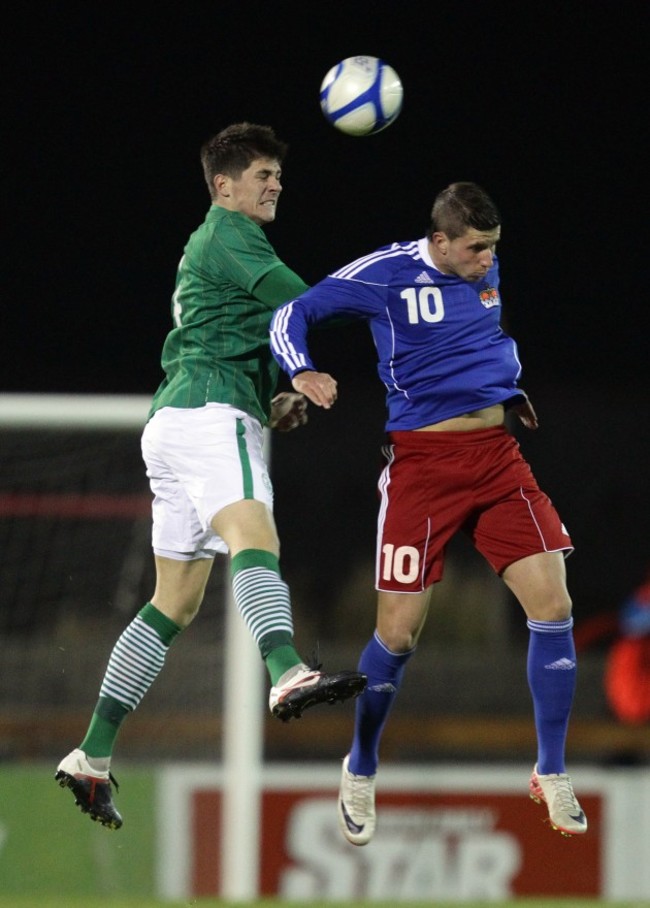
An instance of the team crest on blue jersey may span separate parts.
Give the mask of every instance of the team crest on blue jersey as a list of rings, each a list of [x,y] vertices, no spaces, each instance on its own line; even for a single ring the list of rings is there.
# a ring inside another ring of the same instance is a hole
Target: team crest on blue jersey
[[[489,287],[480,291],[479,296],[482,305],[487,309],[500,305],[500,298],[497,288]]]

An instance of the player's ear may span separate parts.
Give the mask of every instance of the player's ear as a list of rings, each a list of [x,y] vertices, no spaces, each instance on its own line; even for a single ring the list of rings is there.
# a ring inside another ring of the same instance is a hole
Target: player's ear
[[[431,237],[431,241],[437,251],[444,255],[447,254],[449,246],[449,240],[446,234],[440,231],[435,231]]]
[[[230,178],[225,174],[217,174],[213,179],[213,184],[215,192],[215,198],[230,197]]]

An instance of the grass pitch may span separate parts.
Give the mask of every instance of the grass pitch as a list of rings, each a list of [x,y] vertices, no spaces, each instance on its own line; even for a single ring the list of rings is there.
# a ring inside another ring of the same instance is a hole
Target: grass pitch
[[[269,899],[252,902],[233,902],[220,900],[195,898],[183,901],[172,902],[137,898],[131,899],[104,897],[91,900],[87,898],[80,899],[19,896],[3,897],[0,892],[0,908],[396,908],[395,902],[359,901],[349,902],[311,901],[306,905],[291,901]],[[597,899],[572,899],[563,900],[553,899],[526,899],[501,902],[471,901],[440,902],[426,901],[402,903],[407,908],[488,908],[563,908],[650,908],[650,900],[618,902],[610,902]]]

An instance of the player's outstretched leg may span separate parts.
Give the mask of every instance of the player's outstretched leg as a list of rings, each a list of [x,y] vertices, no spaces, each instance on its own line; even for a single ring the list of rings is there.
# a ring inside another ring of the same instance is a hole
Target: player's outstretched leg
[[[60,762],[55,773],[55,779],[62,788],[70,788],[75,798],[75,803],[83,813],[89,814],[90,818],[111,829],[119,829],[122,825],[123,821],[112,800],[111,782],[118,791],[117,782],[109,771],[102,772],[92,769],[83,750],[75,749]]]
[[[367,681],[366,675],[357,671],[343,671],[327,674],[303,664],[294,667],[281,676],[276,685],[271,688],[269,699],[269,707],[273,716],[287,722],[292,718],[299,718],[304,710],[320,703],[330,703],[341,702],[358,696],[365,688]]]
[[[586,816],[575,796],[570,776],[565,773],[539,774],[535,765],[529,783],[530,796],[537,804],[547,804],[550,824],[554,830],[559,831],[562,835],[569,836],[586,833],[588,826]]]

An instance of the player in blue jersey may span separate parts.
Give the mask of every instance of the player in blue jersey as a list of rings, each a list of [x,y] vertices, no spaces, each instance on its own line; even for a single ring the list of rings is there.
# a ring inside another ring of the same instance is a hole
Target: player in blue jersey
[[[539,425],[533,406],[518,385],[521,370],[516,344],[500,327],[501,304],[496,246],[500,236],[500,215],[491,198],[473,182],[452,183],[436,197],[426,237],[386,246],[343,267],[276,311],[271,326],[272,351],[296,389],[317,405],[328,408],[337,400],[337,380],[319,371],[308,354],[307,337],[311,326],[334,317],[366,319],[376,345],[379,376],[387,388],[386,463],[379,481],[380,504],[376,555],[377,629],[360,656],[359,667],[368,677],[366,692],[357,701],[353,742],[343,762],[338,814],[343,836],[358,846],[369,842],[375,830],[375,783],[382,730],[425,621],[433,585],[441,579],[446,545],[457,531],[465,532],[523,606],[529,630],[528,670],[539,748],[529,787],[531,798],[547,805],[551,825],[566,835],[585,833],[588,825],[565,769],[565,741],[577,677],[571,600],[566,586],[565,559],[573,544],[549,498],[542,492],[505,423],[506,410],[513,410],[528,429]]]

